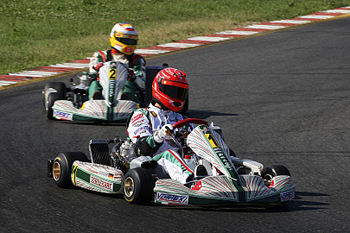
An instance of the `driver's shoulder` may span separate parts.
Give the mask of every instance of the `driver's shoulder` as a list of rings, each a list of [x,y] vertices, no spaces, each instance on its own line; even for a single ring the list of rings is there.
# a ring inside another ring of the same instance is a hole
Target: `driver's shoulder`
[[[129,127],[129,125],[133,125],[138,124],[141,122],[143,123],[147,120],[150,121],[149,116],[149,110],[145,108],[141,108],[134,110],[132,114],[131,113],[127,121],[127,127]]]

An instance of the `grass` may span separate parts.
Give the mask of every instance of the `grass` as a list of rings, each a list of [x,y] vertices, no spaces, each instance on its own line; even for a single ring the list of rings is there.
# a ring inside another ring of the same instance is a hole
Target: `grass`
[[[315,12],[350,5],[350,0],[214,0],[62,0],[58,1],[48,0],[1,0],[0,11],[0,74],[15,72],[31,69],[36,67],[85,58],[92,55],[93,51],[109,49],[109,33],[115,23],[124,21],[132,23],[139,32],[139,48],[179,40],[193,36],[209,34],[220,31],[233,29],[257,22],[264,22],[273,20],[290,18]]]

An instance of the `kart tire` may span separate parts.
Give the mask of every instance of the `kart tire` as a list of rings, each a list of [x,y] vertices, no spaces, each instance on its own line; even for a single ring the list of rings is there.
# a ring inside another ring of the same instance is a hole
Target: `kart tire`
[[[53,106],[55,101],[57,100],[61,100],[66,99],[66,87],[65,83],[61,82],[49,82],[45,84],[45,85],[43,93],[43,99],[44,105],[48,119],[52,120],[54,119],[53,114],[52,106]],[[50,89],[51,88],[56,90],[56,92],[49,92],[48,94],[48,89]]]
[[[151,172],[147,169],[138,167],[137,168],[129,170],[126,174],[124,178],[123,189],[123,194],[126,201],[133,204],[147,204],[151,202],[154,194],[153,190],[155,185],[154,177],[153,179]]]
[[[66,95],[66,84],[62,82],[49,82],[45,84],[44,90],[44,94],[46,94],[48,89],[51,88],[56,90],[59,95],[59,99],[65,99]]]
[[[273,178],[280,175],[284,175],[291,176],[289,171],[285,166],[281,165],[272,165],[268,167],[263,168],[262,177],[264,180],[266,185],[270,185]]]
[[[43,92],[43,101],[45,109],[46,107],[46,99],[48,96],[48,89],[50,89],[51,88],[56,90],[57,92],[55,93],[59,93],[59,99],[65,99],[66,97],[66,84],[62,82],[49,82],[45,84]]]
[[[84,153],[80,152],[67,152],[65,153],[61,153],[54,159],[52,167],[52,175],[55,182],[59,187],[64,188],[70,188],[74,187],[74,186],[71,180],[71,176],[72,166],[73,162],[77,160],[85,162],[89,161],[87,157]]]
[[[54,120],[55,118],[53,116],[53,108],[52,108],[56,100],[59,100],[59,96],[58,93],[51,93],[47,96],[46,105],[46,114],[49,120]]]

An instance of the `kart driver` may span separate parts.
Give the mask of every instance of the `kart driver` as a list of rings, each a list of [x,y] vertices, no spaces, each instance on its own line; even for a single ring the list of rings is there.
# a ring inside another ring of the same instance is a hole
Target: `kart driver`
[[[183,119],[183,117],[179,112],[184,105],[188,90],[188,83],[184,72],[174,68],[165,68],[159,72],[153,80],[152,89],[152,103],[146,108],[135,110],[129,121],[127,130],[129,137],[133,143],[138,144],[140,155],[152,156],[154,160],[158,162],[168,174],[171,178],[179,181],[184,184],[193,178],[193,172],[182,160],[180,156],[177,152],[178,148],[172,146],[170,137],[167,133],[167,130],[173,130],[173,124]]]
[[[101,94],[102,88],[98,80],[98,70],[102,67],[104,62],[111,61],[115,61],[123,63],[129,70],[129,76],[123,88],[123,93],[121,99],[124,99],[136,101],[135,95],[136,91],[145,88],[145,80],[146,76],[145,59],[140,55],[134,53],[135,51],[138,39],[138,35],[136,29],[129,23],[126,22],[116,23],[112,29],[110,35],[111,50],[95,52],[90,59],[89,69],[89,73],[93,78],[89,88],[89,99],[101,99],[102,95]]]

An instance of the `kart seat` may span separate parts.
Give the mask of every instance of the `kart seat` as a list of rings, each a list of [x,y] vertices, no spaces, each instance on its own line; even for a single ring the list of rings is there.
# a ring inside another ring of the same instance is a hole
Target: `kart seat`
[[[206,176],[212,176],[212,169],[211,165],[207,160],[201,159],[198,161],[198,165],[196,167],[195,166],[194,177],[198,178],[202,178]]]

